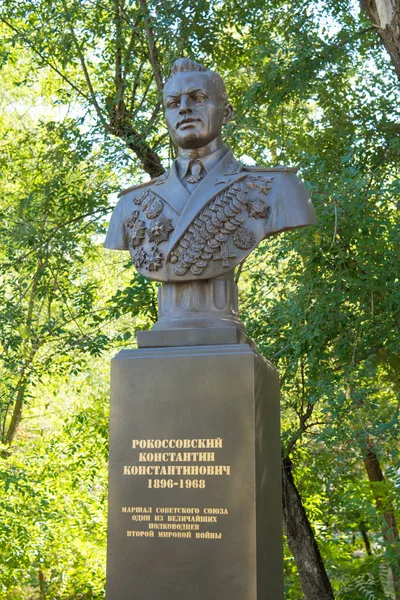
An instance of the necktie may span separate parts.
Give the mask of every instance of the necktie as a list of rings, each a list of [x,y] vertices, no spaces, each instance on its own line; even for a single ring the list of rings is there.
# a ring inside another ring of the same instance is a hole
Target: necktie
[[[197,159],[195,159],[190,161],[188,169],[188,173],[190,173],[190,174],[187,179],[188,183],[192,184],[196,183],[202,179],[202,172],[204,169],[204,167],[201,161]]]

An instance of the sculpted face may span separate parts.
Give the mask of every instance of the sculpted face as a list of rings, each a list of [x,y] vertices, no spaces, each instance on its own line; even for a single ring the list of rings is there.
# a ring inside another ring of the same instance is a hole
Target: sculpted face
[[[183,149],[200,148],[208,144],[221,135],[222,126],[230,120],[232,113],[232,108],[222,96],[221,90],[214,74],[209,72],[188,71],[190,72],[177,72],[166,84],[164,92],[164,100],[166,121],[172,140],[178,147]]]

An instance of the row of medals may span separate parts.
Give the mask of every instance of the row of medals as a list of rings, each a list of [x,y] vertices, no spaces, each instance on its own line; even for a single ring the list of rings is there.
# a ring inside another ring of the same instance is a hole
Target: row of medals
[[[169,259],[174,265],[174,270],[177,275],[183,275],[190,269],[193,275],[199,275],[208,264],[210,259],[219,260],[226,255],[226,242],[231,233],[234,245],[241,250],[251,249],[255,244],[256,240],[253,232],[242,224],[246,217],[240,215],[246,207],[250,218],[267,218],[271,207],[259,196],[249,203],[246,186],[253,190],[257,188],[265,196],[271,187],[264,185],[260,186],[250,180],[234,184],[220,194],[201,211],[188,228]],[[164,254],[158,249],[158,244],[167,241],[174,228],[171,220],[162,215],[164,204],[160,198],[147,189],[132,201],[140,207],[149,221],[148,227],[141,218],[139,210],[134,210],[125,222],[125,226],[128,233],[132,262],[136,268],[144,268],[150,271],[158,271],[164,264]],[[144,252],[143,243],[146,237],[151,244],[150,251]],[[233,252],[229,256],[236,256]]]

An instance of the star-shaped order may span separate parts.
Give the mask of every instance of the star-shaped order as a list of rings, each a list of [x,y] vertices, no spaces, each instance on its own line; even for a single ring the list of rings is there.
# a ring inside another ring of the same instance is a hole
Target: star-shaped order
[[[149,230],[148,237],[150,242],[154,242],[157,244],[161,242],[167,241],[171,231],[173,230],[172,223],[172,219],[167,219],[162,215],[158,220],[154,222],[150,225]]]
[[[129,234],[129,241],[131,246],[135,248],[143,241],[145,234],[146,227],[144,221],[140,220],[136,220],[136,221],[127,225],[130,229]]]
[[[252,181],[247,181],[246,184],[247,185],[249,189],[254,190],[259,186]]]
[[[265,185],[261,186],[258,186],[258,188],[259,192],[260,192],[266,196],[271,188]]]
[[[149,271],[156,271],[161,268],[163,261],[164,257],[163,253],[160,252],[157,246],[153,245],[151,248],[151,253],[148,257],[147,267]]]
[[[255,218],[263,218],[267,217],[270,209],[269,205],[265,202],[261,200],[257,199],[248,204],[248,208],[249,216]]]
[[[270,190],[271,189],[267,184],[267,183],[271,183],[272,179],[264,180],[266,179],[261,177],[255,176],[252,180],[246,181],[246,184],[249,189],[255,191],[253,190],[258,190],[258,191],[266,196]],[[263,181],[263,185],[258,184],[253,181],[257,179]]]
[[[141,247],[136,249],[136,250],[132,255],[132,261],[135,267],[138,268],[142,267],[147,261],[147,256],[145,252],[142,247]]]

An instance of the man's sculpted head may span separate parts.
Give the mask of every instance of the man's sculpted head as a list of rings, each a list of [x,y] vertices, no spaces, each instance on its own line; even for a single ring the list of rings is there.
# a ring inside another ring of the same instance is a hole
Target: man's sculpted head
[[[188,291],[186,311],[182,303],[182,283],[226,277],[238,266],[263,239],[289,229],[315,223],[315,215],[305,187],[296,177],[295,169],[281,168],[245,167],[222,142],[221,129],[231,118],[232,108],[228,101],[224,84],[219,75],[188,59],[180,59],[174,63],[171,75],[164,86],[164,104],[167,123],[172,139],[178,147],[178,155],[167,174],[123,192],[113,213],[105,245],[109,248],[130,251],[133,263],[141,275],[153,280],[171,283],[172,287],[164,288],[164,317],[175,322],[170,325],[175,327],[181,317],[182,327],[203,328],[203,307],[208,305],[202,290],[197,297]],[[211,286],[202,288],[209,299],[213,298],[218,289]],[[232,307],[233,297],[228,295],[223,303]],[[218,327],[223,325],[220,319],[224,309],[218,308]],[[185,312],[192,315],[186,322]],[[212,311],[215,320],[216,303]]]
[[[232,108],[228,101],[225,85],[221,77],[216,73],[189,59],[181,58],[173,64],[170,77],[165,84],[164,93],[164,103],[167,125],[172,139],[179,149],[184,150],[202,148],[221,138],[221,127],[230,120],[232,115]]]

